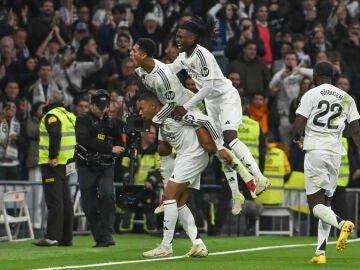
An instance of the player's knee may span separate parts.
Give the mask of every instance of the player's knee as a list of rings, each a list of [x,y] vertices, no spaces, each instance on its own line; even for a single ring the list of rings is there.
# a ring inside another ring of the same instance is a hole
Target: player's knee
[[[198,128],[196,132],[200,144],[206,152],[213,154],[217,152],[217,148],[214,141],[206,128]]]
[[[224,143],[227,145],[228,145],[235,139],[237,138],[237,132],[233,130],[226,130],[224,131],[223,132]]]

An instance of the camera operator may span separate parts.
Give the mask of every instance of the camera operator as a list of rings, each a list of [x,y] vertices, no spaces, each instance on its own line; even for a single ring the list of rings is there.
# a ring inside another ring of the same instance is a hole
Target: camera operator
[[[155,126],[151,125],[148,132],[138,132],[140,141],[139,149],[137,149],[137,155],[134,161],[134,171],[135,173],[133,177],[135,186],[137,187],[136,192],[137,202],[135,207],[127,207],[126,204],[121,205],[123,212],[122,221],[119,228],[120,232],[127,232],[133,230],[135,215],[142,215],[144,222],[143,231],[148,232],[152,232],[156,230],[156,215],[152,212],[157,201],[157,196],[156,192],[157,184],[160,179],[160,157],[157,151],[156,130]],[[129,182],[130,175],[131,157],[123,157],[121,165],[124,172],[123,177],[125,182]],[[128,135],[128,140],[130,139]]]
[[[124,151],[123,143],[121,133],[122,128],[120,122],[108,115],[110,100],[110,96],[106,90],[100,89],[95,92],[91,97],[90,111],[77,117],[75,128],[76,133],[77,145],[75,155],[78,167],[78,178],[84,211],[90,226],[96,244],[92,247],[107,247],[115,244],[112,236],[115,212],[115,205],[113,189],[114,173],[114,159]]]

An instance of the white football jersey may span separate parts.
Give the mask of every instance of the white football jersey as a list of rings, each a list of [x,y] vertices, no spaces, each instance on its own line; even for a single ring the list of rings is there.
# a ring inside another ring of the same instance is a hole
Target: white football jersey
[[[148,74],[144,69],[140,67],[135,70],[138,75],[147,89],[157,96],[160,102],[164,105],[170,103],[175,103],[180,106],[187,102],[194,94],[189,90],[182,85],[176,75],[171,71],[167,65],[155,59],[155,68]]]
[[[197,90],[203,88],[203,82],[207,80],[214,80],[214,86],[209,94],[207,98],[215,97],[221,95],[226,92],[231,91],[237,91],[232,85],[231,81],[224,76],[213,54],[205,48],[199,45],[197,45],[193,52],[191,56],[187,57],[185,52],[180,53],[173,63],[169,64],[168,65],[175,74],[184,69],[195,82]]]
[[[198,140],[194,126],[189,126],[185,125],[181,122],[175,120],[171,118],[166,118],[160,128],[161,139],[167,141],[176,151],[177,155],[185,156],[189,155],[196,159],[196,157],[204,155],[205,151],[201,146]]]
[[[307,118],[307,123],[305,129],[305,133],[303,149],[306,150],[326,150],[340,154],[346,154],[341,142],[342,133],[345,126],[345,120],[349,123],[360,118],[355,102],[352,97],[340,89],[330,84],[323,84],[307,91],[302,98],[296,113],[301,115]]]

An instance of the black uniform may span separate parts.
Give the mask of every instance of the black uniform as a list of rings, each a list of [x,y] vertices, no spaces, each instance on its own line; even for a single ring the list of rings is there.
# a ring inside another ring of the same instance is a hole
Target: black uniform
[[[78,179],[81,193],[82,205],[96,243],[95,247],[103,247],[115,244],[112,237],[115,213],[115,204],[113,188],[114,176],[114,158],[112,154],[112,146],[123,146],[122,136],[121,135],[122,127],[119,121],[105,115],[102,121],[90,111],[77,117],[75,128],[76,132],[76,137],[78,145],[75,156],[78,169]]]

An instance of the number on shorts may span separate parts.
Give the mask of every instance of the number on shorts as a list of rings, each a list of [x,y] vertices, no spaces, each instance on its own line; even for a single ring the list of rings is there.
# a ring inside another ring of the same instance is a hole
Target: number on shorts
[[[317,126],[323,127],[327,126],[330,129],[336,129],[340,126],[338,125],[332,125],[332,123],[335,119],[336,118],[341,115],[342,110],[342,106],[338,103],[334,103],[330,105],[330,103],[329,102],[325,100],[321,100],[318,104],[317,108],[320,109],[324,109],[315,115],[313,120],[313,124]],[[326,123],[320,121],[320,118],[328,114],[329,112],[331,113],[329,117],[328,118]]]

